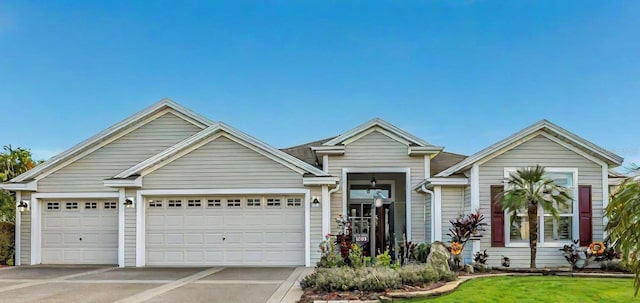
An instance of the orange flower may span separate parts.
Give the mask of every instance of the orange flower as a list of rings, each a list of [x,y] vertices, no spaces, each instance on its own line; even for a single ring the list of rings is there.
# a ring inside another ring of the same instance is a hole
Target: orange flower
[[[592,242],[589,246],[589,251],[593,254],[600,255],[604,253],[605,247],[604,243],[602,242]]]
[[[456,242],[453,242],[450,247],[450,249],[451,253],[455,255],[459,255],[461,253],[462,249],[462,245]]]

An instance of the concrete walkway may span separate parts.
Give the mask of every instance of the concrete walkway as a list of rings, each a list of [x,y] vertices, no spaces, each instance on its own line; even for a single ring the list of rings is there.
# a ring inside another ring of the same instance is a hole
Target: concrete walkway
[[[286,267],[278,268],[224,267],[194,268],[121,268],[101,266],[23,266],[0,270],[0,301],[5,302],[114,302],[123,303],[158,302],[218,302],[241,303],[275,302],[295,303],[302,294],[298,281],[314,269]]]

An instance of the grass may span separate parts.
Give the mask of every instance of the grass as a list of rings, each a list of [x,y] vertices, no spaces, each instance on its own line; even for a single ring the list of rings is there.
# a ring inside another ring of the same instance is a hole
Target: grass
[[[459,302],[476,302],[481,303],[498,302],[502,303],[513,302],[552,302],[575,303],[602,302],[640,302],[640,297],[633,298],[634,291],[632,279],[612,278],[582,278],[539,276],[529,276],[525,277],[501,277],[481,278],[469,281],[463,284],[453,292],[442,296],[401,301],[408,303],[426,302],[430,303]]]

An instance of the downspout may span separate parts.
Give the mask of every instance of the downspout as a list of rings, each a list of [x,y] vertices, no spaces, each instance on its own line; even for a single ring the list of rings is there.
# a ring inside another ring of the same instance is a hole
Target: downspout
[[[434,238],[434,227],[435,229],[433,217],[434,197],[434,192],[426,188],[426,183],[424,183],[420,188],[420,190],[430,195],[431,205],[432,210],[431,223],[430,222],[431,228],[431,241],[429,242],[433,242]],[[426,221],[426,203],[424,203],[423,208],[423,222]]]
[[[328,192],[328,195],[327,200],[325,205],[323,205],[323,223],[327,225],[327,230],[323,230],[323,237],[325,237],[327,233],[331,233],[331,218],[330,220],[331,212],[331,195],[341,189],[340,188],[341,183],[339,182],[338,182],[336,187]]]

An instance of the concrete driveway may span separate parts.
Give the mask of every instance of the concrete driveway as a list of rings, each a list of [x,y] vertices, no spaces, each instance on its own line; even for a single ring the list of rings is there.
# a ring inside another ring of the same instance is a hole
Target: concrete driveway
[[[149,302],[227,302],[231,303],[284,302],[295,302],[302,295],[297,282],[311,269],[287,267],[275,268],[236,267],[180,268],[159,268],[155,267],[139,268],[124,268],[93,266],[22,266],[0,269],[0,302],[111,302],[126,303]]]

